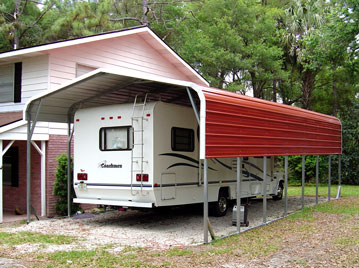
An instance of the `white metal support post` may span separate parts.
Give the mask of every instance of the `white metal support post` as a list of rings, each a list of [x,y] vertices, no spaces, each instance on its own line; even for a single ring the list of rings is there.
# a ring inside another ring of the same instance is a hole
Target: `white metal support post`
[[[38,146],[34,141],[31,141],[31,142],[34,147],[38,152],[41,156],[41,216],[46,216],[46,141],[41,141],[41,150]]]
[[[241,195],[240,193],[241,189],[240,185],[241,181],[241,158],[239,157],[237,157],[237,190],[236,188],[237,194],[237,216],[236,214],[237,220],[237,232],[240,233],[240,215],[241,199]]]
[[[27,176],[27,224],[31,223],[30,222],[31,212],[31,139],[32,135],[31,130],[31,119],[30,112],[27,112],[28,116],[27,129],[27,166],[26,170]]]
[[[31,114],[32,105],[29,106],[26,112],[27,122],[27,160],[26,158],[27,164],[26,168],[27,180],[27,224],[31,223],[30,222],[31,212],[31,141],[36,125],[42,102],[42,99],[40,99],[40,102],[37,108],[36,114],[34,119],[32,121]]]
[[[262,186],[263,196],[263,223],[266,223],[267,221],[267,175],[266,177],[267,169],[267,158],[265,155],[263,158],[263,182]]]
[[[189,97],[194,113],[199,127],[200,127],[200,117],[195,103],[192,95],[189,88],[187,87],[186,86],[187,93]],[[202,167],[200,155],[200,151],[199,149],[198,164],[198,185],[201,185],[201,177],[202,177],[201,173]],[[197,147],[200,148],[200,146]]]
[[[302,159],[302,193],[301,197],[302,209],[304,209],[304,195],[305,179],[305,157],[303,154]]]
[[[316,205],[318,205],[318,192],[319,176],[319,157],[317,154],[316,159],[316,200],[315,198],[316,202]]]
[[[4,222],[3,221],[3,142],[4,141],[0,140],[0,223]]]
[[[41,153],[42,151],[41,158],[41,216],[46,216],[46,141],[41,141]]]
[[[71,130],[71,115],[69,112],[68,117],[68,129],[67,148],[67,201],[68,207],[67,212],[68,210],[68,217],[72,216],[71,215],[71,205],[72,207],[71,200],[71,190],[72,184],[71,186],[72,179],[71,160],[71,143],[73,135],[74,129],[74,127],[73,126]]]
[[[341,192],[341,155],[339,155],[338,158],[338,181],[339,179],[338,184],[339,184],[338,187],[337,195],[336,197],[337,199],[340,198]]]
[[[207,159],[204,159],[204,209],[203,213],[204,227],[204,243],[208,243],[208,163]]]
[[[285,203],[284,216],[287,216],[288,210],[288,196],[287,192],[288,188],[288,156],[285,156],[285,183],[284,187]]]
[[[330,201],[331,189],[331,155],[329,155],[328,162],[328,201]]]

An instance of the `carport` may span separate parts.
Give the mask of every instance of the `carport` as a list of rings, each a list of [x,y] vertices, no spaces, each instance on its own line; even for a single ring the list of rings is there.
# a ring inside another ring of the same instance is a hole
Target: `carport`
[[[304,200],[304,155],[324,155],[341,154],[341,125],[339,120],[333,117],[285,105],[245,96],[222,90],[197,85],[193,83],[133,72],[120,72],[104,69],[99,69],[83,76],[57,89],[38,96],[29,101],[25,110],[25,117],[28,122],[27,157],[27,219],[29,224],[31,210],[30,189],[31,181],[30,150],[32,135],[36,123],[42,121],[68,123],[68,158],[71,154],[71,141],[73,134],[72,124],[74,119],[74,114],[77,109],[123,103],[132,103],[137,95],[148,94],[148,101],[161,101],[188,106],[192,106],[200,128],[200,152],[199,159],[203,160],[204,170],[204,242],[208,243],[208,183],[207,172],[208,168],[207,159],[213,158],[232,157],[237,157],[237,200],[240,200],[241,162],[241,157],[256,156],[264,156],[264,168],[263,189],[266,185],[266,166],[267,156],[285,156],[285,189],[287,188],[288,166],[288,155],[303,155],[302,200]],[[266,223],[266,195],[263,191],[263,222]],[[237,231],[240,231],[239,213],[237,213]],[[68,203],[71,204],[70,195],[68,190]],[[72,176],[69,166],[68,177]],[[68,188],[72,187],[68,179]],[[70,205],[67,211],[70,217]]]

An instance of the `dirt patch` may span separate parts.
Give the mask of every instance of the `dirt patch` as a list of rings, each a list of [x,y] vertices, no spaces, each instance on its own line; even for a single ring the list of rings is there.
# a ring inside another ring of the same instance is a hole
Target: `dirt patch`
[[[351,213],[358,210],[359,198],[343,198],[332,202],[328,205],[333,213],[323,212],[312,212],[306,217],[288,218],[263,227],[246,232],[239,236],[233,236],[210,245],[194,245],[201,242],[203,234],[202,229],[202,207],[180,208],[172,209],[165,211],[131,211],[125,212],[113,211],[79,219],[47,220],[20,226],[2,226],[1,231],[15,232],[20,231],[28,231],[57,234],[66,234],[78,237],[77,241],[71,244],[63,245],[53,245],[27,244],[9,247],[4,244],[0,250],[0,256],[6,256],[8,264],[0,267],[10,267],[11,261],[22,266],[22,262],[11,260],[20,257],[26,262],[32,264],[36,267],[54,262],[45,258],[39,262],[38,253],[96,248],[97,253],[103,250],[110,253],[113,258],[122,259],[128,255],[134,266],[149,267],[224,267],[228,268],[241,267],[359,267],[359,213]],[[222,232],[226,234],[236,229],[231,224],[231,215],[221,218],[210,217],[217,234]],[[250,204],[249,219],[252,225],[262,222],[262,202],[258,200]],[[283,202],[273,203],[268,199],[268,219],[283,213]],[[301,207],[301,198],[290,198],[290,209]],[[115,267],[130,266],[127,259]],[[314,198],[305,197],[308,204],[314,202]],[[105,255],[96,255],[90,262],[100,258]],[[140,245],[145,248],[125,247],[129,245],[133,246]],[[86,263],[80,263],[75,267],[84,267]],[[348,208],[346,213],[341,212]]]
[[[25,231],[45,233],[60,234],[78,237],[79,241],[72,245],[68,245],[44,246],[35,250],[47,252],[52,252],[56,250],[89,249],[93,249],[99,246],[109,244],[117,244],[116,250],[120,251],[123,246],[142,247],[154,249],[166,249],[174,247],[182,247],[202,243],[203,239],[203,223],[202,206],[186,206],[162,210],[154,210],[140,211],[136,210],[122,211],[111,211],[104,213],[83,215],[69,219],[54,219],[32,222],[28,225],[1,228],[4,232],[13,232]],[[232,234],[236,232],[236,226],[232,226],[232,214],[230,210],[225,217],[209,217],[216,236],[224,236]],[[249,207],[248,218],[250,224],[248,228],[255,226],[263,222],[262,213],[263,201],[259,199],[250,201]],[[284,201],[275,201],[268,199],[267,212],[267,221],[282,217],[284,209]],[[288,201],[289,212],[295,211],[301,207],[301,199],[298,197],[291,197]],[[16,248],[18,253],[26,253],[30,250],[34,250],[36,246],[20,245]],[[315,201],[313,197],[305,197],[305,206],[314,205]]]

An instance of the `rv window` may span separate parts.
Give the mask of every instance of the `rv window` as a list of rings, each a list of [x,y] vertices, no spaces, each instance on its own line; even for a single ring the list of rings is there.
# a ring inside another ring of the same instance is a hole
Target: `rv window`
[[[133,146],[133,131],[132,127],[128,126],[129,127],[115,127],[101,128],[100,131],[100,150],[102,151],[121,150],[131,150]]]
[[[182,151],[193,152],[194,150],[194,131],[191,129],[179,128],[173,127],[171,131],[171,146],[173,151]]]

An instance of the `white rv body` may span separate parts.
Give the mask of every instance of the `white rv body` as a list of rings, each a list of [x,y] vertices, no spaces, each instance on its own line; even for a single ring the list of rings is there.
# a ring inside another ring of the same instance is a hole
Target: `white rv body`
[[[77,110],[75,115],[74,156],[74,187],[77,197],[73,202],[126,207],[142,207],[146,208],[190,204],[203,202],[203,165],[199,171],[199,128],[192,108],[161,102],[149,102],[144,105],[122,104]],[[228,199],[236,199],[236,158],[208,159],[208,202],[218,201],[220,189],[224,189]],[[250,157],[243,159],[241,189],[241,198],[262,195],[263,158]],[[267,195],[276,195],[283,181],[283,173],[274,170],[274,162],[273,157],[267,160]],[[123,148],[127,145],[114,145],[117,141],[126,143],[126,129],[128,149],[118,150],[116,146]],[[139,180],[144,177],[145,173],[149,181],[136,181],[136,175]],[[80,177],[83,173],[87,177]]]

